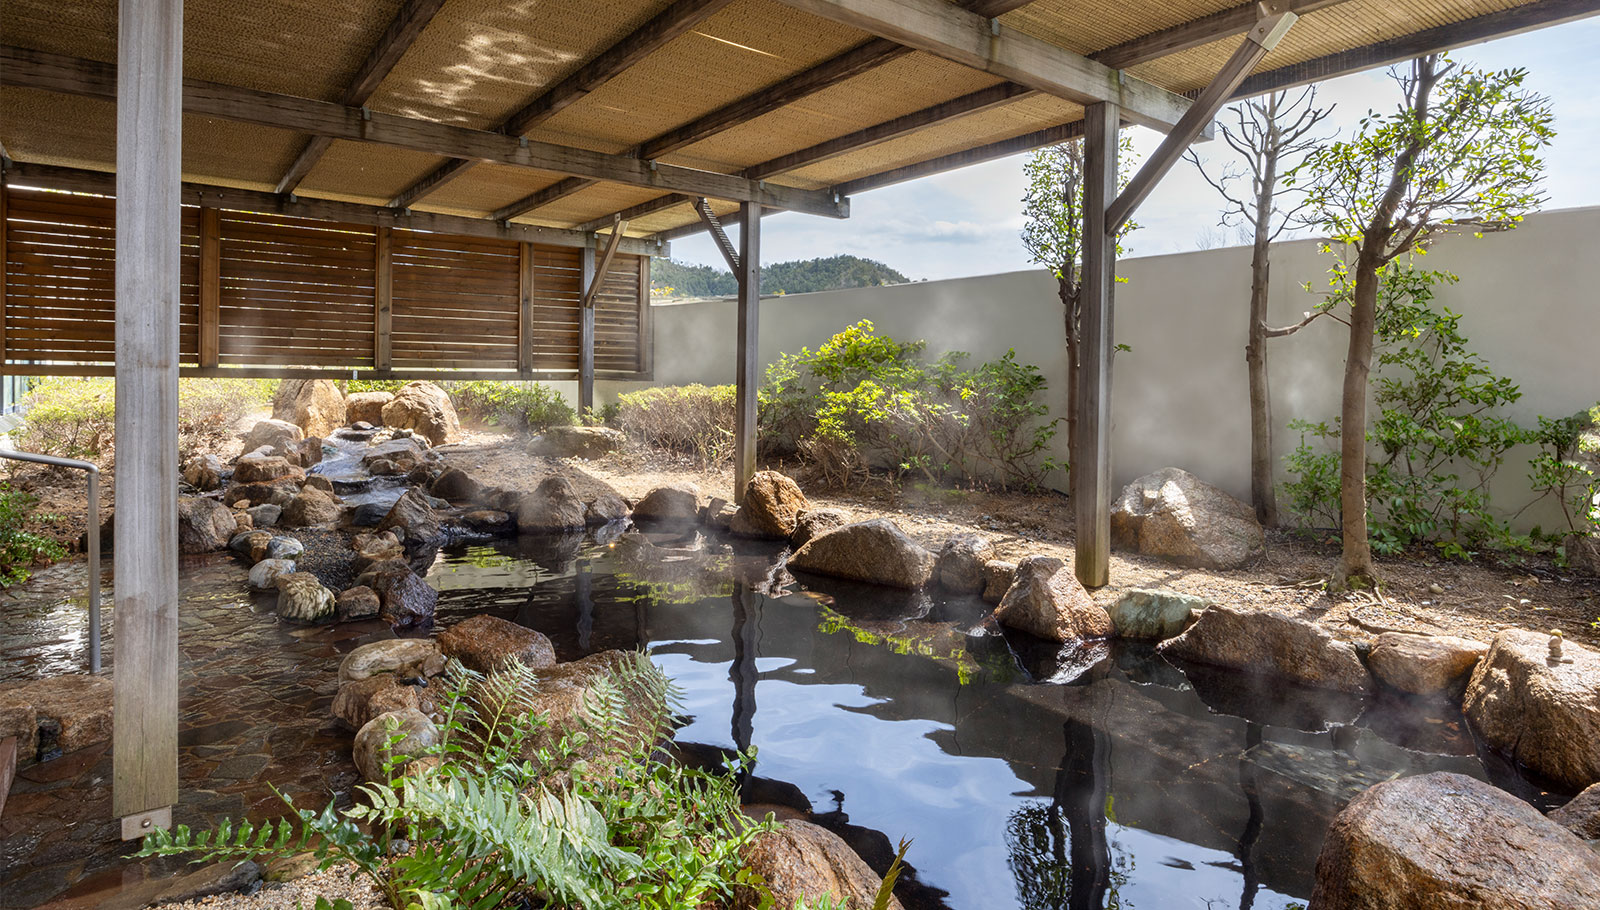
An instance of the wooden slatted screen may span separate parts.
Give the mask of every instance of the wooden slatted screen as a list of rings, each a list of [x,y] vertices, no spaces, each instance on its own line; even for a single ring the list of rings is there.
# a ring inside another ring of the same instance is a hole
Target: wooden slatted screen
[[[247,370],[253,375],[372,370],[386,324],[393,370],[372,375],[447,378],[453,372],[535,378],[572,378],[578,369],[582,250],[392,229],[385,245],[371,226],[226,210],[203,218],[199,208],[183,207],[180,353],[185,375],[200,374],[201,284],[212,267],[201,258],[201,225],[216,225],[217,372]],[[0,199],[4,272],[0,373],[104,374],[114,361],[114,199],[6,186]],[[649,378],[648,257],[618,255],[596,300],[596,371],[602,377]],[[391,304],[387,321],[377,307],[386,271]]]

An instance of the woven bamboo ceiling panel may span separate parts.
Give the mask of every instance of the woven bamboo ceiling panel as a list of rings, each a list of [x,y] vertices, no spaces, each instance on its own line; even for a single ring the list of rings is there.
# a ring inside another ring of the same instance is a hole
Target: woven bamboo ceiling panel
[[[1082,118],[1078,104],[1009,86],[997,77],[768,0],[442,0],[356,103],[378,112],[491,132],[652,22],[692,6],[702,13],[525,127],[528,139],[611,155],[648,154],[663,164],[736,175],[752,168],[772,185],[821,191],[889,174],[923,162],[975,160]],[[407,192],[454,159],[428,152],[340,139],[315,156],[293,190],[301,196],[384,206],[399,197],[413,209],[571,228],[635,207],[628,233],[641,237],[697,223],[694,212],[671,192],[619,183],[572,180],[563,172],[477,163],[409,197]],[[392,23],[418,4],[390,0],[189,0],[185,5],[185,75],[190,79],[343,105]],[[1327,60],[1410,35],[1453,35],[1452,26],[1503,20],[1508,31],[1600,12],[1600,0],[1324,0],[1295,2],[1308,10],[1256,72]],[[1000,14],[1002,24],[1075,53],[1091,55],[1237,9],[1239,0],[1015,0]],[[114,167],[115,106],[106,101],[13,85],[0,86],[0,142],[13,160],[107,171]],[[189,181],[267,191],[276,190],[311,137],[291,130],[191,115],[185,118],[183,169]],[[0,7],[0,45],[103,63],[116,62],[116,0],[6,0]],[[1223,31],[1217,38],[1139,57],[1127,73],[1173,92],[1192,93],[1205,86],[1241,42],[1239,33]],[[797,76],[872,44],[888,53],[801,92],[787,91]],[[837,140],[825,154],[762,172],[770,161]],[[918,114],[976,93],[990,100],[931,118]],[[862,133],[913,114],[920,120],[875,136]],[[506,215],[532,196],[541,204]],[[734,208],[727,199],[716,199],[718,212]]]

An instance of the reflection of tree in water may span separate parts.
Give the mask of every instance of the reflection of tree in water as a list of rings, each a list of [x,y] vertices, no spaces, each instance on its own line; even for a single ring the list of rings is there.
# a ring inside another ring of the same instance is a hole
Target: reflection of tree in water
[[[1050,803],[1032,802],[1020,807],[1009,815],[1005,833],[1009,866],[1017,885],[1018,905],[1025,910],[1061,910],[1080,907],[1110,910],[1133,910],[1133,904],[1120,894],[1135,867],[1133,859],[1112,840],[1110,863],[1103,885],[1094,881],[1094,875],[1073,875],[1069,834],[1059,809]],[[1085,883],[1076,896],[1072,891],[1075,881]],[[1094,902],[1098,895],[1104,902]]]

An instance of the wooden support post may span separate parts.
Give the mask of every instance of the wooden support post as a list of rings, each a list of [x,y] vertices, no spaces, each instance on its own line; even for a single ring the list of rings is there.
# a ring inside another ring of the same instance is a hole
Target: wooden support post
[[[6,347],[6,309],[7,233],[7,201],[8,189],[5,171],[0,166],[0,365],[3,365],[8,358]]]
[[[759,377],[758,328],[760,299],[760,256],[759,249],[761,208],[759,204],[744,203],[740,205],[739,216],[741,231],[739,258],[737,327],[735,445],[735,500],[742,505],[747,484],[755,472],[756,454],[757,395]]]
[[[199,261],[198,366],[203,367],[216,367],[220,363],[220,213],[216,208],[201,208]]]
[[[18,763],[18,737],[10,736],[0,741],[0,817],[3,817],[4,809]]]
[[[531,373],[533,366],[533,330],[534,326],[533,305],[535,290],[535,257],[532,243],[523,242],[520,246],[519,276],[518,343],[518,359],[519,371],[525,374]]]
[[[178,692],[177,403],[181,231],[182,49],[182,0],[120,0],[117,97],[115,390],[119,520],[115,532],[116,655],[114,681],[112,812],[122,820],[122,838],[131,839],[171,824],[171,808],[177,801]]]
[[[584,296],[580,299],[579,366],[579,414],[593,407],[595,316],[595,312],[588,292],[598,279],[596,273],[596,250],[591,246],[582,251],[581,287]]]
[[[380,371],[392,370],[392,329],[393,323],[392,284],[393,264],[391,227],[380,226],[375,229],[374,316],[374,369]]]
[[[1077,405],[1077,437],[1074,448],[1077,459],[1070,467],[1076,520],[1075,549],[1075,574],[1087,588],[1103,587],[1109,580],[1109,512],[1111,489],[1110,440],[1111,371],[1113,350],[1113,296],[1115,280],[1115,237],[1108,229],[1106,212],[1116,193],[1119,111],[1114,103],[1089,104],[1085,112],[1083,213],[1084,211],[1080,359]]]
[[[647,377],[653,377],[653,316],[651,302],[651,257],[642,255],[639,259],[639,355],[637,367],[639,373]]]

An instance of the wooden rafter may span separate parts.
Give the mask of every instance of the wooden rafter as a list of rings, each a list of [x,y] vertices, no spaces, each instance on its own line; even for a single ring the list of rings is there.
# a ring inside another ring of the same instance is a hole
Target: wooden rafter
[[[443,5],[444,0],[406,0],[354,77],[341,99],[342,104],[353,106],[364,105]],[[332,139],[325,136],[312,136],[288,169],[276,188],[278,193],[292,193],[312,170],[332,143]]]
[[[495,130],[510,136],[524,136],[536,126],[601,86],[662,46],[693,28],[729,4],[733,0],[679,0],[566,77],[504,120]],[[389,204],[405,208],[469,170],[476,162],[458,159],[440,166],[396,196]]]
[[[1266,4],[1254,0],[1224,10],[1142,36],[1089,55],[1093,59],[1118,70],[1248,32],[1262,16],[1261,8]],[[1273,6],[1273,12],[1292,12],[1301,16],[1342,3],[1347,0],[1278,0]]]
[[[912,49],[882,38],[875,38],[840,53],[807,69],[643,142],[628,151],[631,156],[647,159],[658,158],[774,111],[910,53]],[[496,215],[505,218],[516,217],[585,189],[595,181],[563,180],[549,188],[549,192],[531,194],[501,209]],[[958,5],[982,16],[997,16],[1026,5],[1029,0],[965,0]]]
[[[753,181],[740,177],[541,142],[365,109],[192,79],[184,79],[184,112],[334,138],[377,143],[440,155],[594,178],[628,185],[657,188],[841,218],[848,217],[848,202],[829,193]],[[116,98],[116,69],[114,65],[14,47],[0,47],[0,83],[112,100]]]
[[[1125,120],[1165,132],[1177,124],[1191,103],[1186,98],[978,14],[954,6],[944,0],[783,0],[787,5],[870,33],[1080,104],[1117,103]]]
[[[318,219],[364,225],[581,248],[594,246],[593,234],[578,231],[521,224],[503,225],[487,219],[413,211],[407,214],[384,207],[302,197],[292,200],[274,193],[198,184],[185,183],[182,188],[183,204]],[[17,162],[7,167],[7,183],[74,192],[110,195],[115,194],[115,174]],[[667,248],[650,239],[623,238],[621,252],[638,255],[667,256]]]

